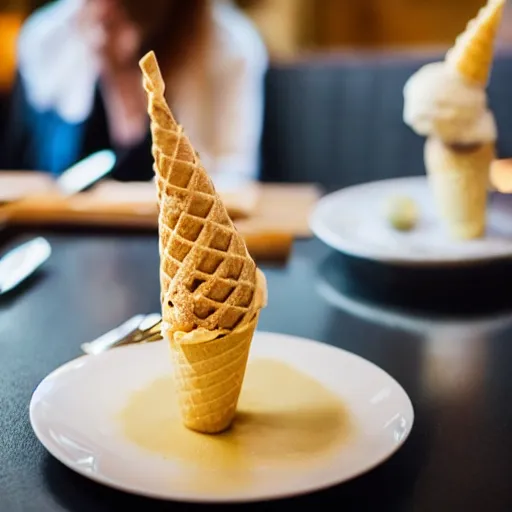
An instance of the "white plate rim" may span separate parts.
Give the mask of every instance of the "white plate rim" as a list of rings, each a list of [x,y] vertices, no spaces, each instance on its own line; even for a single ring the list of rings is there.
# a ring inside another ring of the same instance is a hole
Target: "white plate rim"
[[[371,471],[391,459],[403,446],[409,438],[415,423],[415,412],[413,404],[408,394],[398,381],[386,371],[371,361],[357,354],[324,342],[288,334],[265,331],[256,331],[254,335],[278,337],[298,343],[318,346],[323,350],[330,350],[343,353],[345,357],[361,362],[387,378],[393,384],[404,400],[410,422],[406,433],[402,439],[397,443],[384,455],[347,477],[342,479],[331,477],[321,484],[305,485],[299,490],[294,490],[270,493],[263,496],[231,497],[209,495],[196,497],[186,492],[181,494],[173,491],[172,496],[149,491],[142,488],[136,488],[97,474],[89,472],[71,463],[53,452],[46,442],[46,437],[39,428],[34,414],[35,404],[35,396],[42,385],[59,373],[68,371],[81,361],[99,356],[97,355],[81,355],[59,366],[42,379],[32,394],[29,407],[29,418],[32,429],[36,437],[45,449],[49,455],[75,473],[90,480],[107,487],[130,494],[166,502],[170,502],[198,504],[232,504],[253,503],[298,497],[332,488],[351,481]],[[112,350],[138,350],[145,344],[137,344],[118,347]],[[165,343],[164,341],[158,341],[150,344]]]
[[[380,183],[426,181],[426,176],[409,176],[397,178],[382,179],[345,187],[325,195],[319,199],[309,216],[308,221],[313,234],[328,246],[346,255],[380,263],[399,266],[428,268],[433,267],[467,266],[498,261],[512,260],[512,251],[508,254],[494,255],[468,255],[464,257],[455,257],[451,258],[435,257],[413,259],[411,258],[387,255],[377,250],[365,249],[362,244],[353,243],[343,237],[332,232],[325,224],[323,220],[323,212],[329,208],[332,203],[339,201],[342,196],[355,190]]]

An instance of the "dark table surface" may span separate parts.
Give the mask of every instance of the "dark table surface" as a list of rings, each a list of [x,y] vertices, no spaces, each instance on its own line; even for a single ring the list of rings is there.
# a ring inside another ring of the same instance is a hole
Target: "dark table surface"
[[[291,500],[249,506],[245,509],[315,506],[358,511],[512,511],[512,307],[506,299],[512,293],[510,269],[484,267],[464,270],[462,275],[456,269],[416,275],[341,257],[316,240],[297,241],[287,266],[261,265],[268,278],[270,303],[262,315],[258,328],[316,339],[352,351],[379,365],[399,381],[411,397],[416,416],[412,434],[397,454],[376,469],[356,479],[326,491]],[[14,293],[0,299],[0,511],[110,511],[135,506],[144,511],[195,509],[188,505],[153,501],[115,491],[75,474],[51,457],[34,436],[29,423],[28,408],[31,395],[38,383],[55,368],[80,354],[80,344],[102,334],[136,313],[159,311],[158,257],[156,236],[147,234],[75,233],[43,233],[53,245],[53,255],[39,274]],[[40,233],[2,233],[0,250]],[[461,290],[460,296],[438,293],[451,284]]]

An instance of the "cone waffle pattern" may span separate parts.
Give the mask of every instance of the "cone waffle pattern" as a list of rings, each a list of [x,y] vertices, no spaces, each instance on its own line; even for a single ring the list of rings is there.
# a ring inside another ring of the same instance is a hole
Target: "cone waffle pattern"
[[[252,338],[258,321],[257,317],[252,323],[225,336],[209,342],[192,344],[181,344],[171,342],[171,352],[175,370],[175,378],[183,423],[189,428],[204,433],[215,433],[223,431],[229,427],[234,418],[244,376]]]
[[[454,46],[446,55],[446,63],[460,73],[468,81],[485,87],[488,81],[493,59],[494,49],[494,43],[502,15],[505,0],[489,0],[488,4],[480,10],[476,18],[469,22],[465,32],[458,37]]]
[[[256,286],[256,265],[248,253],[243,239],[236,230],[224,206],[183,129],[174,119],[164,98],[164,86],[155,56],[152,52],[140,61],[144,76],[143,84],[148,96],[148,111],[151,119],[154,165],[156,176],[159,202],[160,272],[163,318],[173,331],[191,331],[200,327],[210,330],[231,330],[253,320],[258,311],[253,307]]]
[[[439,214],[451,236],[456,239],[471,239],[480,237],[485,233],[486,213],[490,167],[495,155],[493,143],[483,144],[471,151],[455,151],[438,139],[428,138],[425,148],[425,160],[429,182],[432,190]]]

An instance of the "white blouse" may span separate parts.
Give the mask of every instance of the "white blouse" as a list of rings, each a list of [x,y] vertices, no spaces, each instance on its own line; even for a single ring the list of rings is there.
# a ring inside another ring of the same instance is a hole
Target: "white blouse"
[[[268,64],[266,48],[257,31],[248,18],[229,1],[213,0],[212,5],[213,31],[210,58],[204,80],[190,80],[179,87],[175,96],[174,112],[201,156],[204,165],[218,183],[256,178],[259,170],[259,151],[264,109],[264,77]],[[84,0],[59,0],[36,11],[24,24],[18,42],[18,67],[29,102],[38,110],[53,110],[68,123],[80,123],[88,117],[93,107],[95,88],[98,77],[98,67],[94,55],[77,29],[77,16]]]

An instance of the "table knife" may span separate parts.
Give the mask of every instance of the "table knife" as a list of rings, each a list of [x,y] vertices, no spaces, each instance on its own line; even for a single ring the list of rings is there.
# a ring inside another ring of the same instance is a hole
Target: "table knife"
[[[69,196],[82,191],[89,187],[111,172],[116,163],[116,156],[114,152],[110,150],[102,150],[92,154],[76,163],[61,174],[56,180],[56,184],[59,190],[62,195]]]
[[[10,291],[21,283],[43,264],[49,257],[51,253],[51,247],[47,240],[41,237],[39,237],[22,244],[7,252],[0,260],[0,295]]]

